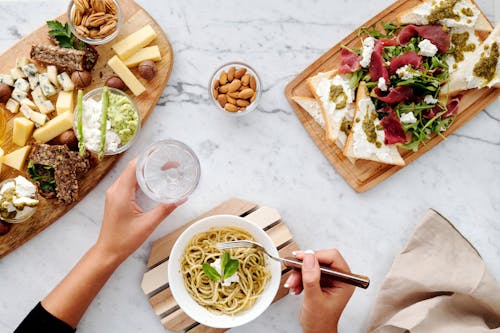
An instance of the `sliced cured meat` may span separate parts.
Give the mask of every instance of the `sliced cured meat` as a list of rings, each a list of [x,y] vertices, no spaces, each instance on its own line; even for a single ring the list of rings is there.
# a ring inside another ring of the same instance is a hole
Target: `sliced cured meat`
[[[391,75],[395,74],[398,69],[406,65],[412,65],[414,69],[418,69],[422,64],[423,60],[422,61],[422,56],[415,52],[407,52],[403,54],[402,54],[397,57],[393,58],[390,63],[389,70],[389,71]]]
[[[390,104],[397,104],[402,102],[406,102],[414,99],[414,94],[412,88],[407,86],[402,86],[398,87],[391,87],[388,94],[384,95],[384,93],[377,87],[373,89],[376,95],[375,97],[381,101]]]
[[[361,68],[360,61],[360,56],[356,53],[350,51],[350,50],[343,48],[341,52],[341,64],[339,69],[339,73],[341,74],[345,74],[352,73],[356,71]]]
[[[395,112],[391,107],[386,107],[378,112],[388,113],[388,115],[382,119],[380,123],[384,129],[385,137],[385,144],[389,144],[406,143],[407,141],[406,135],[402,126],[402,125]]]
[[[442,119],[444,119],[449,118],[454,116],[458,113],[459,109],[459,103],[462,97],[462,95],[459,95],[450,100],[446,106],[447,111],[442,115]]]
[[[382,77],[387,83],[389,80],[389,74],[384,60],[382,56],[383,49],[384,47],[384,43],[380,41],[377,41],[374,48],[371,58],[369,69],[370,77],[372,82],[377,82]]]
[[[401,30],[398,36],[399,44],[406,45],[413,37],[418,36],[428,40],[437,47],[440,53],[445,53],[449,50],[451,42],[449,33],[443,30],[443,27],[440,25],[428,25],[422,26],[408,25]]]
[[[385,38],[380,38],[379,41],[383,43],[384,47],[389,46],[395,46],[399,45],[399,41],[398,38],[391,38],[393,39]]]

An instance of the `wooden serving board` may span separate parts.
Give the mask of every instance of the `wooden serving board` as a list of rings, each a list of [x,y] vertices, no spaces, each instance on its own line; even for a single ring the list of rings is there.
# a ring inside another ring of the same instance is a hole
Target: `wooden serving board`
[[[173,66],[173,51],[169,41],[162,29],[146,11],[132,0],[119,0],[124,19],[120,34],[114,41],[118,41],[149,23],[157,33],[158,37],[151,43],[159,46],[162,58],[157,64],[158,74],[153,80],[148,82],[139,78],[148,90],[136,98],[128,91],[141,113],[143,123],[153,110],[167,83]],[[71,209],[77,202],[70,205],[60,205],[53,199],[49,200],[42,198],[34,217],[24,223],[13,225],[11,230],[5,235],[0,237],[0,258],[12,251],[26,242],[46,228]],[[16,57],[29,57],[32,44],[39,43],[48,43],[47,29],[45,25],[25,37],[0,56],[0,73],[10,73],[10,69],[15,67]],[[83,180],[79,181],[79,196],[81,200],[89,193],[114,165],[121,156],[111,156],[102,160],[90,170]],[[111,76],[113,72],[106,63],[115,54],[111,49],[112,43],[97,47],[99,54],[98,62],[92,72],[92,83],[85,92],[104,85],[105,80]],[[1,146],[6,154],[18,148],[12,141],[13,115],[0,104],[0,108],[7,121],[7,129],[5,135],[0,140]],[[19,172],[8,167],[3,166],[1,176],[1,180],[18,176]],[[56,18],[62,22],[66,22],[66,13]],[[138,77],[136,69],[132,69],[134,73]]]
[[[182,331],[190,333],[219,333],[227,331],[227,329],[218,329],[205,326],[198,323],[185,314],[176,303],[169,289],[167,271],[169,255],[176,240],[184,230],[197,221],[205,217],[222,214],[229,214],[244,217],[258,224],[271,238],[278,249],[281,257],[291,256],[293,251],[298,250],[298,246],[293,240],[292,235],[286,225],[282,220],[277,210],[267,207],[260,207],[253,203],[239,199],[233,198],[192,220],[182,227],[163,237],[154,242],[147,264],[147,271],[144,275],[141,286],[148,299],[155,313],[159,318],[165,329],[177,332]],[[292,271],[282,266],[282,276],[280,288],[273,302],[285,297],[288,293],[288,289],[282,286]]]
[[[312,118],[309,114],[293,101],[292,96],[306,96],[313,97],[306,83],[308,78],[320,72],[324,72],[339,67],[342,44],[352,48],[360,48],[361,40],[357,33],[358,29],[333,47],[308,67],[286,86],[285,93],[289,102],[294,109],[298,117],[314,142],[333,166],[344,178],[353,189],[358,192],[364,192],[377,185],[401,169],[401,166],[393,166],[365,160],[359,160],[353,165],[343,154],[342,150],[326,138],[325,132]],[[453,124],[444,134],[449,135],[459,128],[495,100],[499,93],[499,89],[484,89],[480,90],[473,90],[465,92],[460,104],[460,113]],[[421,4],[424,0],[399,0],[364,24],[360,27],[369,27],[382,21],[389,22],[394,22],[397,14]],[[414,152],[406,150],[401,150],[406,166],[442,141],[441,137],[435,136],[427,142],[425,146],[421,146],[418,152]]]

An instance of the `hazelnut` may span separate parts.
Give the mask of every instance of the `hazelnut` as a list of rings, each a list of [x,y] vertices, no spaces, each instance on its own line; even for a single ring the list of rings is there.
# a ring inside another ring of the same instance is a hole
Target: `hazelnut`
[[[71,78],[71,79],[75,85],[76,88],[80,89],[88,87],[91,83],[92,79],[92,76],[90,72],[86,71],[76,71],[72,73]]]
[[[70,130],[64,132],[55,138],[51,141],[50,140],[50,144],[59,145],[67,145],[70,150],[77,151],[78,149],[78,141],[74,132],[74,131],[70,129]]]
[[[0,221],[0,236],[2,236],[6,234],[10,231],[12,225],[6,222],[2,221]]]
[[[11,87],[6,84],[2,83],[1,85],[0,83],[0,103],[6,103],[9,99],[11,96],[12,91]]]
[[[116,76],[111,76],[113,77],[108,78],[106,82],[105,83],[106,86],[124,91],[126,89],[126,85],[125,84],[120,78]]]
[[[153,79],[156,75],[158,70],[156,65],[154,62],[150,60],[146,60],[146,61],[141,62],[138,67],[139,73],[143,78],[149,81],[149,80]]]

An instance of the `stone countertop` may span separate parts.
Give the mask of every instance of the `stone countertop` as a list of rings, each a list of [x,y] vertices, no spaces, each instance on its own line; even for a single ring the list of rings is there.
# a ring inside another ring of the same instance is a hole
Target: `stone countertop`
[[[500,224],[500,117],[498,101],[479,114],[444,142],[383,183],[362,195],[354,192],[328,162],[309,137],[282,93],[286,84],[324,52],[358,26],[390,4],[392,0],[240,1],[138,1],[164,29],[174,47],[175,63],[169,84],[136,143],[101,183],[69,213],[39,235],[0,261],[0,332],[12,331],[35,304],[58,283],[96,239],[103,211],[103,194],[129,161],[153,141],[173,137],[190,145],[199,156],[203,168],[200,186],[187,203],[162,224],[142,247],[118,269],[94,302],[79,326],[79,332],[165,332],[141,290],[140,283],[152,242],[228,198],[235,196],[277,208],[302,248],[339,248],[354,271],[369,275],[373,283],[368,290],[357,290],[341,319],[341,332],[364,332],[379,287],[395,256],[402,248],[421,217],[428,208],[435,208],[450,219],[480,252],[494,276],[500,276]],[[237,119],[215,111],[207,95],[207,81],[217,66],[230,60],[242,60],[252,65],[262,78],[265,87],[259,111]],[[5,50],[23,36],[66,9],[66,1],[23,1],[0,1],[0,19],[4,28],[0,33],[0,50]],[[301,297],[289,296],[272,306],[257,320],[232,332],[300,332],[298,319]],[[495,0],[477,0],[486,14],[493,20]]]

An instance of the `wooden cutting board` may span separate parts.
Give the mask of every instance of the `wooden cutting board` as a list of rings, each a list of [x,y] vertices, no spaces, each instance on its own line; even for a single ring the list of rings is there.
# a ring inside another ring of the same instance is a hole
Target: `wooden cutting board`
[[[297,244],[293,241],[291,233],[277,211],[272,208],[259,206],[251,202],[233,198],[192,220],[182,227],[163,237],[154,242],[147,264],[147,271],[144,275],[141,286],[148,299],[155,313],[159,318],[165,329],[177,332],[182,331],[190,333],[222,333],[228,329],[217,329],[202,325],[193,320],[182,311],[176,303],[169,289],[167,271],[169,255],[176,240],[190,225],[203,218],[214,215],[227,214],[244,217],[256,223],[268,233],[279,251],[281,257],[292,256],[292,251],[298,250]],[[288,289],[282,286],[292,271],[282,266],[282,276],[279,290],[273,302],[285,297],[288,293]]]
[[[149,82],[139,78],[148,90],[136,98],[131,95],[141,114],[143,123],[153,110],[167,83],[173,66],[173,50],[167,37],[161,28],[145,10],[132,0],[120,0],[124,21],[120,34],[114,41],[117,41],[148,24],[152,26],[159,36],[151,43],[159,46],[162,57],[161,61],[157,62],[158,72],[157,76]],[[0,258],[12,251],[26,242],[46,228],[71,209],[77,202],[70,205],[58,205],[54,199],[50,200],[42,198],[34,217],[24,223],[13,225],[8,234],[0,237]],[[48,43],[47,30],[45,25],[21,40],[0,56],[0,73],[10,73],[10,69],[15,67],[16,57],[29,57],[31,46],[36,43]],[[94,188],[118,160],[121,156],[112,156],[104,159],[89,171],[83,180],[79,181],[79,196],[81,200]],[[105,63],[115,54],[111,49],[112,43],[97,47],[99,54],[99,59],[92,73],[93,77],[92,83],[85,92],[104,85],[105,80],[111,76],[113,72]],[[14,115],[0,106],[2,115],[6,117],[7,122],[5,135],[0,140],[1,147],[7,153],[18,148],[11,140]],[[15,177],[21,173],[17,171],[4,166],[1,173],[1,180]],[[66,13],[56,18],[62,22],[66,22]],[[132,70],[138,77],[136,69]]]
[[[312,118],[309,114],[293,101],[292,96],[306,96],[313,97],[306,84],[306,80],[320,72],[324,72],[339,67],[341,49],[343,45],[353,48],[361,47],[361,41],[356,30],[329,50],[308,67],[286,86],[285,93],[289,102],[294,109],[298,117],[314,142],[333,166],[344,178],[353,189],[358,192],[368,191],[404,167],[394,166],[363,160],[359,160],[354,164],[349,161],[338,147],[327,139],[324,131]],[[483,89],[481,90],[472,90],[464,93],[464,97],[460,103],[460,113],[453,124],[444,134],[448,136],[467,122],[495,100],[499,93],[499,89]],[[399,0],[364,24],[360,27],[368,27],[380,22],[394,22],[397,14],[421,4],[424,0]],[[416,152],[401,150],[406,166],[444,140],[436,135]],[[439,160],[439,155],[434,157]],[[486,17],[482,14],[486,21]]]

